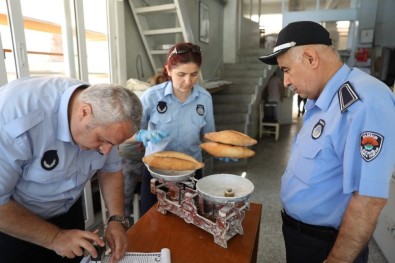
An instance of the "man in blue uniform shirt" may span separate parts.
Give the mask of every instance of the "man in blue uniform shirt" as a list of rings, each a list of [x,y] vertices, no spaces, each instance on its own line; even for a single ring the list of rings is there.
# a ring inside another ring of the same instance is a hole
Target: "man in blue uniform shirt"
[[[343,64],[331,41],[328,31],[317,23],[308,21],[290,23],[280,32],[273,53],[259,58],[265,63],[279,66],[284,73],[284,86],[289,87],[303,98],[307,98],[306,112],[303,118],[303,126],[293,142],[288,165],[282,178],[280,197],[283,205],[282,218],[287,262],[368,262],[368,243],[375,228],[378,217],[388,198],[390,180],[395,164],[394,148],[395,144],[395,98],[387,86],[373,77],[357,69],[353,69]]]
[[[123,218],[124,214],[123,197],[123,179],[117,146],[133,135],[140,125],[142,110],[140,101],[134,93],[118,85],[102,84],[89,86],[81,81],[56,77],[38,78],[24,78],[13,81],[0,88],[0,227],[0,254],[1,262],[21,262],[25,261],[44,262],[79,262],[85,250],[93,256],[98,256],[93,243],[104,246],[105,242],[97,234],[84,230],[84,220],[81,199],[81,194],[87,181],[96,173],[110,216],[105,238],[113,253],[111,263],[120,260],[126,251],[127,239]]]

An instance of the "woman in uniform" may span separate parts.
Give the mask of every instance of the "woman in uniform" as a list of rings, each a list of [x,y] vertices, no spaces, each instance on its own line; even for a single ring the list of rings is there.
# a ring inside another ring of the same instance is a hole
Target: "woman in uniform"
[[[214,132],[215,128],[213,112],[212,98],[209,92],[205,89],[197,84],[200,69],[202,61],[201,48],[197,45],[190,43],[178,43],[169,50],[166,63],[163,70],[164,82],[150,88],[142,95],[141,99],[143,107],[143,113],[141,129],[135,137],[136,141],[143,142],[146,147],[145,155],[149,155],[156,152],[163,151],[175,151],[187,154],[202,162],[202,152],[200,146],[204,133]],[[141,195],[141,214],[143,214],[153,206],[157,200],[156,196],[150,192],[150,183],[151,175],[146,168],[143,173]],[[202,177],[202,169],[196,171],[195,176],[198,179]]]

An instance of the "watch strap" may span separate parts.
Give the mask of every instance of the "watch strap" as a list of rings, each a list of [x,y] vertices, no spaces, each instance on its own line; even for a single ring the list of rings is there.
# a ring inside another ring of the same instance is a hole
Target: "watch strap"
[[[121,223],[125,228],[126,229],[130,228],[129,227],[129,219],[126,217],[118,215],[114,215],[110,216],[107,223],[110,223],[112,221],[117,221]]]

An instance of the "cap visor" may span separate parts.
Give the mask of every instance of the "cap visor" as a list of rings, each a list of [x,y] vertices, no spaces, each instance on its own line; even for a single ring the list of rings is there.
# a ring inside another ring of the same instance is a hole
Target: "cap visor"
[[[283,53],[287,51],[290,48],[285,48],[272,53],[273,54],[266,55],[259,57],[259,61],[260,60],[265,63],[271,65],[277,65],[277,57],[278,55]]]

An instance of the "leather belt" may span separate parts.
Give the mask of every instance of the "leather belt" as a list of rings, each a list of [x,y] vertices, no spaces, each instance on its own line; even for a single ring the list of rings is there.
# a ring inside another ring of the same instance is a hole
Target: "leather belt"
[[[330,240],[335,240],[339,231],[331,227],[317,226],[304,223],[293,218],[286,214],[287,213],[283,210],[282,209],[281,213],[283,224],[298,231],[298,232],[303,233],[307,235],[321,239]]]

